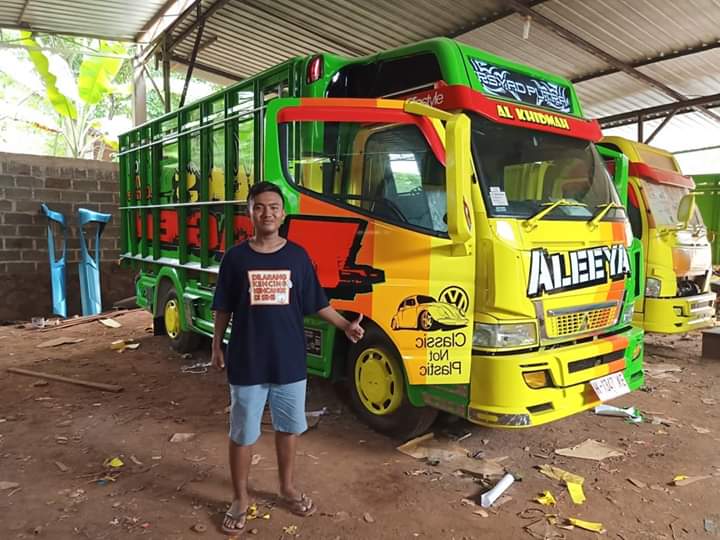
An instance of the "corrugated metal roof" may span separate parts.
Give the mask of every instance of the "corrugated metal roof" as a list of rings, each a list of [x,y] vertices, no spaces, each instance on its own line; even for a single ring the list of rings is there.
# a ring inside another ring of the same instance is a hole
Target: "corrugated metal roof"
[[[203,12],[219,6],[205,26],[197,63],[211,71],[242,79],[293,56],[322,52],[359,56],[436,36],[453,35],[463,42],[513,60],[574,79],[594,76],[576,86],[587,115],[601,117],[673,102],[673,96],[617,69],[610,61],[543,25],[543,17],[614,58],[629,64],[650,63],[637,70],[689,98],[720,93],[720,0],[533,0],[527,3],[536,15],[531,21],[528,39],[522,39],[526,16],[510,12],[511,3],[501,0],[398,0],[391,2],[380,0],[319,2],[315,0],[200,0]],[[97,0],[6,0],[0,4],[0,26],[16,26],[22,22],[38,30],[96,35],[126,39],[136,38],[171,3],[167,0],[128,0],[122,3]],[[693,127],[715,137],[718,122],[694,112],[675,117],[662,132],[663,136]],[[173,55],[186,61],[192,52],[196,29],[174,48]],[[670,60],[656,61],[661,55],[669,55],[705,45],[717,48]],[[172,30],[175,38],[195,22],[195,13],[190,14]],[[646,123],[646,133],[651,132],[652,123]]]
[[[431,0],[398,0],[392,3],[375,0],[360,3],[348,0],[322,3],[311,0],[231,0],[212,17],[203,34],[203,41],[215,37],[216,41],[199,52],[198,62],[243,78],[293,56],[322,52],[327,52],[349,56],[361,56],[382,50],[453,32],[472,21],[491,16],[504,8],[502,0],[462,0],[455,2],[451,11],[446,4]],[[177,54],[189,59],[196,35],[194,30],[176,49]],[[177,34],[183,33],[194,21],[194,16],[177,26]],[[203,0],[203,9],[208,9],[213,2]]]
[[[167,0],[126,0],[120,2],[98,0],[4,0],[0,4],[0,27],[11,28],[21,27],[41,32],[93,36],[122,41],[135,41],[136,36],[145,30],[148,22],[167,4]]]

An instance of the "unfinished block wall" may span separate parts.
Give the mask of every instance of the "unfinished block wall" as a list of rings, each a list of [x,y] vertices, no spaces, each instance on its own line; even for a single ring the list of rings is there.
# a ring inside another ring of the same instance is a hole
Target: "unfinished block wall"
[[[63,213],[68,224],[67,263],[66,283],[68,316],[81,314],[78,262],[81,258],[77,214],[78,207],[111,214],[113,218],[106,227],[101,239],[101,281],[104,308],[109,308],[115,301],[132,296],[134,292],[132,271],[119,266],[120,245],[118,173],[117,163],[17,154],[0,153],[0,281],[0,321],[26,320],[33,316],[51,316],[52,307],[47,232],[47,218],[41,213],[40,204],[44,202],[51,209]]]

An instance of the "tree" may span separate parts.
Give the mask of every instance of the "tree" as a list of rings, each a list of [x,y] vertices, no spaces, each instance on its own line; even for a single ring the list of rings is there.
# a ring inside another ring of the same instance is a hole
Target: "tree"
[[[98,54],[83,54],[76,79],[71,67],[65,59],[58,55],[47,56],[31,32],[21,31],[19,42],[26,47],[29,56],[44,84],[47,98],[59,118],[60,133],[72,157],[88,157],[96,144],[109,145],[117,147],[117,143],[106,138],[100,127],[98,112],[102,102],[116,94],[128,96],[128,87],[123,88],[113,82],[124,64],[127,49],[124,44],[116,42],[99,41]]]

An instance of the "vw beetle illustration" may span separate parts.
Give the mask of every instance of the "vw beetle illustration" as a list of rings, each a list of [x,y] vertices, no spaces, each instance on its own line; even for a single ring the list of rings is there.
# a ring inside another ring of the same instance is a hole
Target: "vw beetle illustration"
[[[428,295],[414,295],[406,298],[401,302],[396,313],[391,320],[391,326],[392,330],[407,329],[414,329],[426,331],[462,327],[468,325],[468,318],[453,304],[439,301]]]

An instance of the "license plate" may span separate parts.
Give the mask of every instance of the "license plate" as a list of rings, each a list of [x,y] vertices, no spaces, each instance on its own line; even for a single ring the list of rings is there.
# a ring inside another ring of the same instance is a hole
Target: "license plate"
[[[628,385],[622,372],[618,372],[590,381],[590,383],[597,395],[601,401],[607,401],[630,392]]]

